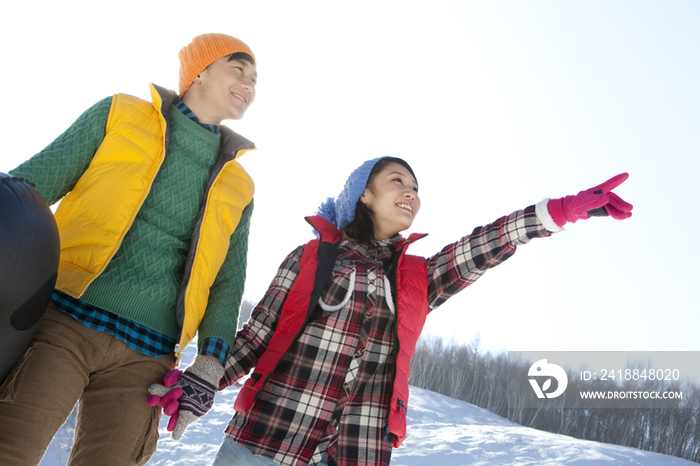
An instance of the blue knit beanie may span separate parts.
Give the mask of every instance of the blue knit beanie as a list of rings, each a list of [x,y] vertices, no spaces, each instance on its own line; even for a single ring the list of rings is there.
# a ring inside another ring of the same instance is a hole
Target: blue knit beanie
[[[352,172],[345,184],[343,189],[336,199],[329,197],[318,209],[316,214],[324,218],[341,230],[354,220],[357,203],[364,192],[371,172],[376,163],[386,157],[379,157],[374,159],[366,161]]]

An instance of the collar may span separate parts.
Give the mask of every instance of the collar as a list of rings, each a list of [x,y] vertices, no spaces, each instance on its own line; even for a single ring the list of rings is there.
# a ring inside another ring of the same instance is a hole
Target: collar
[[[255,150],[256,148],[253,142],[238,134],[226,126],[220,126],[221,138],[221,152],[223,156],[223,162],[232,160],[251,150]],[[150,86],[152,101],[155,107],[160,109],[160,112],[164,119],[166,124],[165,138],[166,144],[166,148],[169,143],[170,129],[170,124],[169,107],[180,97],[173,91],[151,83]]]
[[[201,122],[196,115],[181,99],[177,98],[173,105],[181,112],[191,120],[195,122],[200,126],[217,135],[220,133],[220,126],[216,125],[207,124],[201,123]]]

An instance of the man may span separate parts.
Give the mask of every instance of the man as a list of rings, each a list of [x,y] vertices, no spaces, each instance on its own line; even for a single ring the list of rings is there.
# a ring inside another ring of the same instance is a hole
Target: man
[[[224,34],[203,34],[180,51],[179,94],[151,84],[152,103],[122,93],[102,100],[86,111],[71,127],[42,151],[9,173],[32,182],[49,205],[61,200],[55,214],[61,237],[61,257],[56,290],[33,340],[0,389],[0,464],[37,465],[55,434],[78,400],[79,406],[74,446],[69,459],[69,465],[143,465],[156,450],[160,409],[146,405],[147,389],[176,365],[184,348],[198,334],[198,357],[181,378],[181,385],[189,381],[195,396],[200,402],[223,375],[223,363],[234,338],[245,277],[249,223],[253,208],[254,184],[237,159],[255,145],[222,125],[223,120],[240,120],[254,100],[257,76],[255,55],[244,42]]]

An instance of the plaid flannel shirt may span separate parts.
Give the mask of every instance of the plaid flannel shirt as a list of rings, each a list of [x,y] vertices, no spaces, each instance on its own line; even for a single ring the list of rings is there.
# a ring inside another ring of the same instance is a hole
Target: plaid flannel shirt
[[[393,440],[386,435],[394,365],[395,318],[392,305],[387,303],[389,283],[384,274],[398,238],[363,245],[343,236],[329,282],[325,286],[315,318],[309,322],[284,356],[249,413],[236,413],[225,431],[227,435],[256,454],[270,458],[284,466],[315,465],[325,458],[330,466],[389,465]],[[488,269],[500,264],[514,253],[517,246],[534,238],[552,235],[542,226],[532,205],[476,230],[428,259],[429,305],[432,310],[475,281]],[[299,263],[303,250],[303,245],[291,253],[281,265],[268,291],[254,310],[250,320],[238,334],[226,365],[225,379],[229,385],[248,373],[265,350],[276,326],[282,306],[299,270]]]

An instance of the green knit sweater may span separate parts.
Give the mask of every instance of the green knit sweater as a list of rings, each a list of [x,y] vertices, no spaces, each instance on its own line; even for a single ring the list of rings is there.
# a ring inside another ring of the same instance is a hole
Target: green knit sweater
[[[204,129],[171,105],[171,136],[166,156],[149,194],[119,249],[102,274],[92,282],[80,299],[95,306],[136,322],[175,339],[180,335],[175,313],[176,302],[182,279],[184,264],[210,172],[219,152],[220,136]],[[49,204],[53,204],[70,191],[87,167],[103,139],[112,97],[99,102],[88,110],[65,132],[38,154],[10,172],[14,176],[24,178],[35,184],[38,191]],[[253,206],[252,202],[245,209],[238,227],[232,236],[226,259],[212,287],[206,313],[199,329],[199,342],[209,337],[220,338],[231,344],[235,334],[245,278],[249,224]]]

